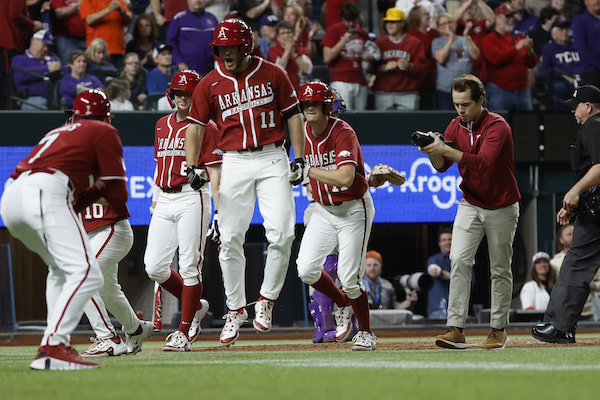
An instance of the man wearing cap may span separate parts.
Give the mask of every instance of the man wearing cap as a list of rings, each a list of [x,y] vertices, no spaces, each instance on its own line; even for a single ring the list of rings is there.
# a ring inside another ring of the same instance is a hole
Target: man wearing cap
[[[159,93],[165,93],[168,86],[174,74],[172,66],[172,53],[173,49],[170,45],[162,44],[153,50],[153,54],[152,54],[156,67],[149,72],[146,77],[147,94]]]
[[[585,72],[581,73],[581,84],[592,84],[600,87],[600,0],[585,0],[586,10],[579,16],[573,19],[573,28],[574,44],[580,55],[583,66]]]
[[[259,46],[262,53],[265,57],[268,56],[269,50],[274,44],[275,46],[276,25],[279,21],[275,15],[265,15],[261,18],[260,25],[260,31]]]
[[[31,39],[30,46],[23,54],[14,57],[12,61],[12,67],[15,67],[42,75],[48,75],[60,69],[62,65],[56,56],[48,54],[48,47],[53,45],[53,37],[49,30],[44,29],[36,32]],[[19,96],[40,107],[31,106],[24,103],[20,106],[22,110],[36,110],[44,107],[48,107],[47,100],[47,87],[43,79],[37,77],[20,71],[15,71],[13,75],[13,79]]]
[[[545,76],[550,77],[553,91],[554,104],[554,108],[558,110],[566,110],[570,109],[563,102],[558,100],[566,98],[574,89],[574,82],[577,75],[583,72],[583,66],[581,62],[579,53],[576,49],[569,34],[570,22],[557,20],[552,26],[551,31],[552,41],[548,43],[543,47],[542,54],[542,61],[540,69],[540,73]]]
[[[193,69],[203,76],[214,68],[214,60],[212,49],[209,45],[213,38],[214,29],[219,22],[216,17],[205,9],[208,2],[207,0],[188,0],[188,9],[177,14],[175,16],[169,25],[166,42],[172,49],[172,58],[173,64],[177,66],[179,70]]]
[[[583,193],[600,184],[600,89],[592,85],[585,85],[578,88],[565,104],[571,109],[580,128],[574,145],[571,145],[571,163],[576,183],[564,196],[561,208],[557,214],[557,222],[561,225],[566,225],[575,216],[572,244],[564,258],[556,284],[553,289],[543,323],[533,328],[531,335],[538,340],[553,343],[574,343],[576,324],[582,311],[590,290],[590,283],[600,266],[600,223],[577,211],[585,206],[581,200]]]
[[[375,42],[381,52],[381,60],[373,67],[376,78],[373,88],[375,92],[375,110],[413,110],[418,109],[420,100],[418,89],[420,83],[419,74],[427,65],[422,42],[414,36],[407,35],[408,27],[404,11],[397,8],[389,8],[383,20],[388,34],[378,38]]]
[[[486,83],[487,97],[490,110],[533,110],[530,93],[528,89],[529,83],[529,68],[533,68],[537,65],[538,59],[533,49],[533,40],[520,34],[513,34],[515,10],[508,2],[500,5],[495,12],[495,30],[484,37],[482,49],[486,62],[488,73],[488,79]]]

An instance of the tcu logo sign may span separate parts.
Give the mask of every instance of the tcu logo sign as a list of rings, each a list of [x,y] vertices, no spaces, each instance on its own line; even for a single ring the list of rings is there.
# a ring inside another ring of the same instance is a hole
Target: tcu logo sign
[[[229,28],[223,27],[221,27],[217,37],[219,39],[228,39],[227,37],[227,33],[229,30]]]

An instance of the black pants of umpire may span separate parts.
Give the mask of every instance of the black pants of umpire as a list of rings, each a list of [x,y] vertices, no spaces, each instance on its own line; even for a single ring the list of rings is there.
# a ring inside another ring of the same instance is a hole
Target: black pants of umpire
[[[589,294],[589,285],[600,266],[600,223],[595,223],[582,216],[577,216],[575,220],[572,245],[565,256],[557,281],[551,293],[551,297],[543,321],[552,323],[556,329],[566,332],[574,330]]]

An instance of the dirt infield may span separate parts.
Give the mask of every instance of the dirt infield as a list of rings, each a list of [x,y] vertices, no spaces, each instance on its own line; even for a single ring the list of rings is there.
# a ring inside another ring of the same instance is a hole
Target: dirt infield
[[[203,335],[198,338],[198,342],[210,342],[207,347],[194,346],[193,351],[198,352],[207,352],[282,351],[349,351],[352,343],[323,343],[315,344],[311,343],[311,334],[306,332],[297,333],[272,333],[267,335],[250,333],[242,335],[239,343],[228,348],[218,345],[218,334]],[[379,338],[420,338],[422,339],[395,341],[378,341],[377,350],[422,350],[441,349],[434,344],[434,337],[441,332],[425,331],[383,331],[376,333]],[[524,339],[511,339],[507,347],[512,348],[572,347],[600,347],[600,338],[577,338],[576,344],[550,344],[538,341],[532,338]],[[19,335],[9,339],[0,340],[0,346],[34,346],[40,343],[40,335]],[[306,340],[308,343],[290,344],[271,344],[249,345],[243,344],[253,340]],[[470,340],[467,335],[467,349],[480,349],[485,340]],[[89,337],[75,334],[72,338],[72,344],[90,344]],[[164,341],[166,335],[159,333],[148,340],[154,341]],[[481,330],[468,332],[472,336],[485,336],[488,332]],[[507,331],[510,335],[521,335],[528,334],[527,330]],[[160,351],[160,349],[152,350],[145,351]]]

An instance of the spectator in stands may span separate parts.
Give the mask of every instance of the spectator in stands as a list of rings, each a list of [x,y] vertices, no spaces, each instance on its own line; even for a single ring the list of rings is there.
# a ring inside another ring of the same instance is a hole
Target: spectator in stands
[[[152,69],[156,66],[153,60],[152,55],[153,50],[161,44],[157,41],[158,35],[158,26],[154,20],[147,14],[140,14],[135,20],[132,31],[133,39],[127,43],[126,50],[126,54],[133,52],[137,54],[140,60],[140,66],[144,68],[148,71]]]
[[[88,72],[93,75],[99,78],[105,87],[109,80],[118,76],[118,70],[110,61],[110,56],[107,43],[104,39],[98,38],[93,40],[89,47],[85,51],[88,63]]]
[[[323,49],[323,59],[330,67],[330,86],[341,94],[350,109],[359,111],[366,110],[368,89],[362,66],[362,61],[375,62],[373,55],[365,50],[365,43],[369,38],[367,33],[359,25],[360,9],[357,3],[347,2],[342,5],[340,13],[341,22],[336,23],[327,29],[324,37],[321,42]]]
[[[237,0],[237,9],[243,19],[255,32],[259,32],[261,18],[265,15],[280,15],[280,9],[276,2],[272,0]]]
[[[35,22],[29,18],[25,2],[21,0],[6,0],[2,2],[4,12],[0,13],[0,109],[7,109],[11,108],[10,90],[10,68],[13,57],[24,52],[26,48],[26,44],[29,37],[34,30],[38,30],[42,28],[41,22]]]
[[[424,53],[426,58],[426,65],[422,70],[420,74],[420,84],[419,88],[420,102],[419,109],[433,109],[435,96],[436,66],[435,60],[432,56],[431,49],[431,42],[440,35],[437,30],[431,28],[430,13],[425,7],[413,7],[408,15],[407,20],[409,29],[407,33],[409,36],[413,36],[422,41]]]
[[[543,47],[552,40],[551,32],[553,24],[559,18],[559,12],[554,7],[548,6],[541,9],[538,23],[527,35],[533,39],[533,48],[537,56],[541,59]]]
[[[96,76],[87,74],[87,59],[84,50],[74,50],[70,55],[68,64],[70,72],[65,75],[61,80],[59,90],[60,90],[61,98],[65,100],[65,105],[68,108],[72,108],[75,97],[82,92],[91,89],[104,89],[105,87],[102,83]]]
[[[526,35],[528,32],[536,26],[539,20],[537,16],[529,13],[526,8],[526,0],[510,0],[510,4],[515,12],[515,17],[513,29],[513,33],[516,34]]]
[[[203,75],[212,70],[215,62],[212,48],[209,44],[213,41],[214,31],[219,22],[214,15],[204,10],[208,0],[188,0],[188,9],[177,14],[170,23],[167,35],[167,44],[173,48],[173,63],[180,70],[192,69]]]
[[[457,24],[456,34],[462,37],[467,26],[471,26],[468,32],[474,43],[480,51],[480,55],[478,59],[474,60],[473,65],[473,73],[483,81],[487,80],[487,72],[485,68],[485,59],[481,51],[483,39],[492,29],[495,23],[495,16],[494,12],[490,6],[486,4],[484,0],[462,0],[461,6],[452,14]],[[477,20],[476,17],[478,10],[480,10],[484,18]]]
[[[571,21],[571,9],[567,1],[565,0],[551,0],[550,2],[550,6],[559,11],[559,18],[557,18],[561,21]]]
[[[159,28],[159,40],[163,43],[166,39],[166,34],[168,30],[168,27],[174,16],[180,12],[185,11],[188,7],[187,0],[150,0],[151,7],[153,16],[156,21]],[[163,7],[164,9],[164,15],[163,12]]]
[[[23,54],[15,56],[12,60],[12,67],[20,68],[41,75],[54,77],[55,73],[59,73],[61,68],[61,64],[57,57],[48,53],[48,47],[53,45],[53,36],[49,30],[44,29],[36,32],[31,39],[30,46]],[[24,103],[20,106],[22,110],[34,110],[48,107],[47,94],[47,86],[43,79],[20,71],[14,71],[13,78],[19,97],[25,98],[27,101],[40,107],[31,106]]]
[[[581,80],[580,84],[591,84],[600,87],[600,0],[585,0],[586,10],[583,14],[573,19],[573,29],[574,45],[578,52],[581,58],[582,68]]]
[[[556,275],[554,271],[550,266],[550,256],[546,253],[540,251],[533,255],[532,259],[533,267],[531,271],[531,280],[525,283],[520,292],[520,297],[522,309],[527,310],[545,311],[550,299],[550,293],[556,282]]]
[[[318,30],[318,26],[311,24],[307,17],[306,17],[302,8],[299,5],[287,3],[282,10],[283,14],[283,19],[289,21],[294,25],[294,39],[299,46],[306,48],[308,53],[311,58],[315,56],[316,52],[316,46],[312,39]]]
[[[428,298],[427,317],[435,319],[447,319],[447,305],[449,295],[450,273],[451,266],[449,257],[452,240],[452,231],[448,228],[443,228],[438,235],[438,245],[441,252],[429,257],[427,264],[427,273],[434,278],[434,283],[431,289],[428,293]]]
[[[510,3],[504,3],[495,10],[495,31],[485,36],[482,48],[487,63],[488,79],[486,89],[489,95],[487,98],[490,110],[532,110],[532,101],[528,87],[529,83],[529,74],[528,69],[536,66],[538,60],[533,48],[533,40],[520,34],[513,34],[514,18],[515,12]]]
[[[66,65],[69,63],[71,53],[75,50],[85,50],[87,46],[86,43],[86,25],[79,14],[79,8],[82,0],[52,0],[51,6],[54,11],[52,20],[55,45],[61,64]]]
[[[415,110],[419,108],[418,78],[420,73],[427,65],[422,43],[416,38],[406,34],[408,28],[405,14],[402,10],[395,8],[389,8],[384,18],[385,28],[388,33],[374,41],[381,52],[381,60],[374,65],[374,73],[376,78],[372,89],[375,93],[375,110]]]
[[[313,64],[305,48],[297,45],[295,41],[294,26],[291,22],[284,20],[277,23],[276,28],[276,33],[277,43],[269,50],[268,59],[285,69],[294,87],[297,92],[306,83],[308,75],[312,72]]]
[[[172,58],[171,54],[173,50],[171,46],[162,43],[158,48],[153,51],[153,56],[156,67],[147,74],[146,79],[147,93],[150,94],[166,92],[169,83],[175,73],[172,67]]]
[[[124,29],[132,20],[132,14],[123,0],[82,0],[80,7],[80,16],[87,23],[86,33],[86,37],[88,48],[95,39],[100,38],[104,39],[108,46],[108,51],[111,56],[111,63],[119,69],[122,64],[122,60],[125,53],[125,40]]]
[[[130,100],[131,94],[130,85],[126,80],[120,79],[113,79],[108,86],[105,91],[106,95],[109,97],[111,105],[111,111],[134,111],[134,107]]]
[[[583,68],[579,54],[572,42],[569,32],[571,23],[567,21],[556,21],[551,29],[552,41],[544,46],[543,51],[542,61],[540,69],[540,74],[547,77],[549,82],[552,86],[552,93],[554,101],[554,108],[557,110],[569,110],[570,108],[565,105],[563,100],[569,97],[575,88],[575,83],[577,76],[583,72]]]
[[[397,301],[396,290],[391,282],[381,277],[383,264],[381,253],[372,250],[366,253],[365,272],[362,279],[368,295],[369,305],[369,309],[407,309],[418,300],[417,292],[413,290],[407,293],[405,297],[401,302]]]
[[[454,78],[469,73],[473,73],[473,61],[478,59],[480,55],[480,51],[469,34],[472,24],[468,24],[463,33],[464,36],[455,36],[456,25],[451,15],[447,13],[437,17],[437,27],[442,36],[433,40],[432,45],[432,53],[436,61],[437,67],[436,83],[437,109],[442,110],[454,110],[454,106],[451,95],[451,84]]]
[[[224,20],[226,16],[230,11],[232,6],[236,4],[237,0],[210,0],[206,6],[205,10],[209,12],[215,16],[219,22]]]
[[[558,248],[561,250],[555,254],[554,256],[550,261],[551,266],[554,271],[557,277],[559,273],[562,263],[567,252],[572,243],[573,239],[573,234],[574,226],[571,222],[569,224],[560,226],[557,232],[557,236]]]
[[[276,30],[276,26],[279,21],[275,15],[265,15],[261,18],[260,27],[260,36],[258,40],[259,46],[262,54],[267,56],[269,54],[269,50],[275,43]]]
[[[123,71],[121,73],[120,77],[128,82],[129,82],[131,93],[131,101],[135,110],[143,110],[144,101],[147,97],[146,78],[146,74],[140,67],[139,57],[135,52],[125,54]]]

